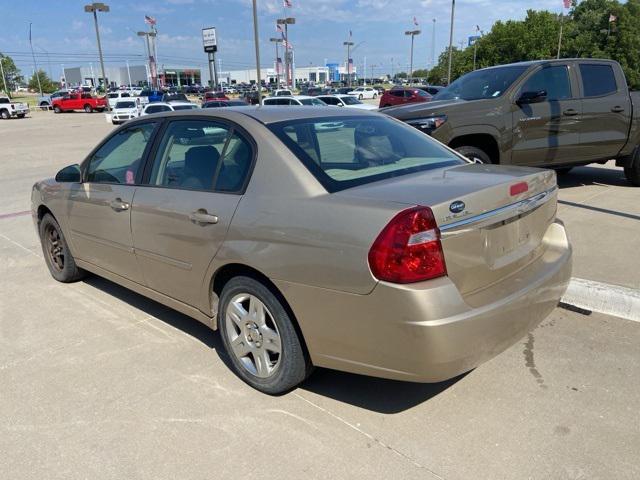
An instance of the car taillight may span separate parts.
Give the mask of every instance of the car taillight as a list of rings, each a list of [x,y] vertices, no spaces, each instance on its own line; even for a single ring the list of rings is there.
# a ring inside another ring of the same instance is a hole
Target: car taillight
[[[380,280],[396,283],[413,283],[447,275],[446,267],[440,239],[440,232],[437,226],[431,208],[418,206],[403,211],[396,215],[387,225],[378,236],[371,248],[368,255],[369,266],[374,276]]]

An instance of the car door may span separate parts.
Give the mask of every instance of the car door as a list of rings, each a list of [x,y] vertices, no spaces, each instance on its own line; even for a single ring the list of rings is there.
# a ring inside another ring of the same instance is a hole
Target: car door
[[[191,305],[198,306],[207,269],[225,238],[228,228],[245,187],[255,150],[248,136],[233,124],[207,119],[193,119],[170,120],[158,141],[158,146],[145,174],[145,185],[138,189],[132,204],[132,226],[135,252],[142,268],[147,285],[157,291]]]
[[[69,198],[69,219],[72,241],[78,258],[136,282],[143,283],[142,275],[135,258],[130,223],[130,209],[142,172],[142,168],[157,122],[152,121],[137,124],[117,131],[102,144],[83,164],[83,182],[72,185]]]
[[[576,159],[576,150],[580,142],[581,102],[578,95],[578,84],[571,67],[571,62],[541,66],[530,73],[516,90],[513,98],[512,111],[512,163],[522,165],[548,165],[570,163]],[[543,92],[547,93],[538,103],[522,103],[518,101],[523,92]]]
[[[581,157],[590,160],[601,160],[615,157],[626,142],[631,121],[631,105],[626,81],[618,69],[614,69],[612,63],[582,62],[578,63],[579,78],[581,88],[582,118],[580,135],[581,149]]]

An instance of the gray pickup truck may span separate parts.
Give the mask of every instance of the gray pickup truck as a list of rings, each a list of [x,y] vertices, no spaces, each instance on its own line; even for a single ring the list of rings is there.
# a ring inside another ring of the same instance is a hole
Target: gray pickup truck
[[[640,92],[630,92],[623,71],[617,62],[609,60],[585,59],[564,59],[526,62],[486,68],[469,73],[459,78],[435,96],[432,102],[385,108],[381,111],[412,125],[473,160],[489,163],[549,167],[566,174],[573,166],[616,160],[616,165],[623,167],[627,178],[633,185],[640,186]]]

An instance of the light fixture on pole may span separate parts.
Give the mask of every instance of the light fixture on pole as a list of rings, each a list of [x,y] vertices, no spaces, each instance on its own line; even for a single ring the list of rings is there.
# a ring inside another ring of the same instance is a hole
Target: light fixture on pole
[[[280,38],[275,38],[273,37],[269,40],[275,44],[275,53],[276,57],[275,58],[276,78],[276,82],[277,88],[280,88],[280,65],[279,56],[278,43],[282,43],[284,39]]]
[[[420,34],[422,30],[414,30],[410,31],[405,31],[405,35],[411,36],[410,62],[409,75],[409,85],[413,84],[412,83],[413,77],[413,58],[414,42],[414,38],[415,36]]]
[[[351,87],[351,57],[350,59],[351,53],[351,47],[354,46],[354,42],[350,40],[348,41],[343,42],[343,45],[347,47],[347,55],[346,66],[347,78],[348,86]]]
[[[285,79],[287,86],[291,86],[291,63],[292,59],[289,51],[290,49],[290,45],[288,35],[288,25],[292,25],[295,24],[295,18],[291,17],[288,17],[277,19],[277,25],[284,25],[284,35],[285,65]]]
[[[256,0],[252,0],[253,14],[254,36],[256,63],[257,83],[258,105],[262,105],[262,95],[261,74],[260,63],[259,42],[258,21]]]
[[[92,13],[94,18],[94,22],[96,33],[99,56],[101,67],[103,81],[106,94],[108,84],[105,72],[104,63],[100,39],[98,23],[97,16],[97,12],[102,12],[106,13],[110,11],[109,5],[100,2],[84,5],[84,11],[88,13]],[[109,111],[111,110],[109,105],[107,101],[106,109]]]
[[[452,63],[453,47],[453,42],[454,20],[455,4],[455,0],[452,0],[451,13],[450,35],[449,44],[448,72],[447,77],[447,87],[451,82]]]

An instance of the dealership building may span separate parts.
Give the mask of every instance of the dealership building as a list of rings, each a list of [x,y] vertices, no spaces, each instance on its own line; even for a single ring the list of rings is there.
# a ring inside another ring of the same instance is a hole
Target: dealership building
[[[144,85],[150,81],[149,67],[144,64],[113,67],[109,66],[105,67],[105,73],[110,87],[117,87],[121,85]],[[157,70],[159,79],[161,85],[201,85],[203,80],[200,68],[184,66],[163,66]],[[102,76],[99,64],[91,64],[87,66],[64,68],[64,79],[68,86],[90,85],[95,86],[102,83]]]
[[[322,84],[347,80],[347,70],[344,64],[332,63],[323,66],[318,66],[294,67],[294,76],[296,83],[307,82]],[[242,83],[257,83],[257,73],[256,69],[246,69],[242,70],[224,71],[219,73],[219,80],[230,85]],[[261,68],[261,80],[267,83],[277,83],[277,74],[275,66],[268,68]],[[355,66],[351,67],[352,80],[357,78],[357,71]],[[281,81],[284,82],[284,68],[280,68],[280,75]]]

